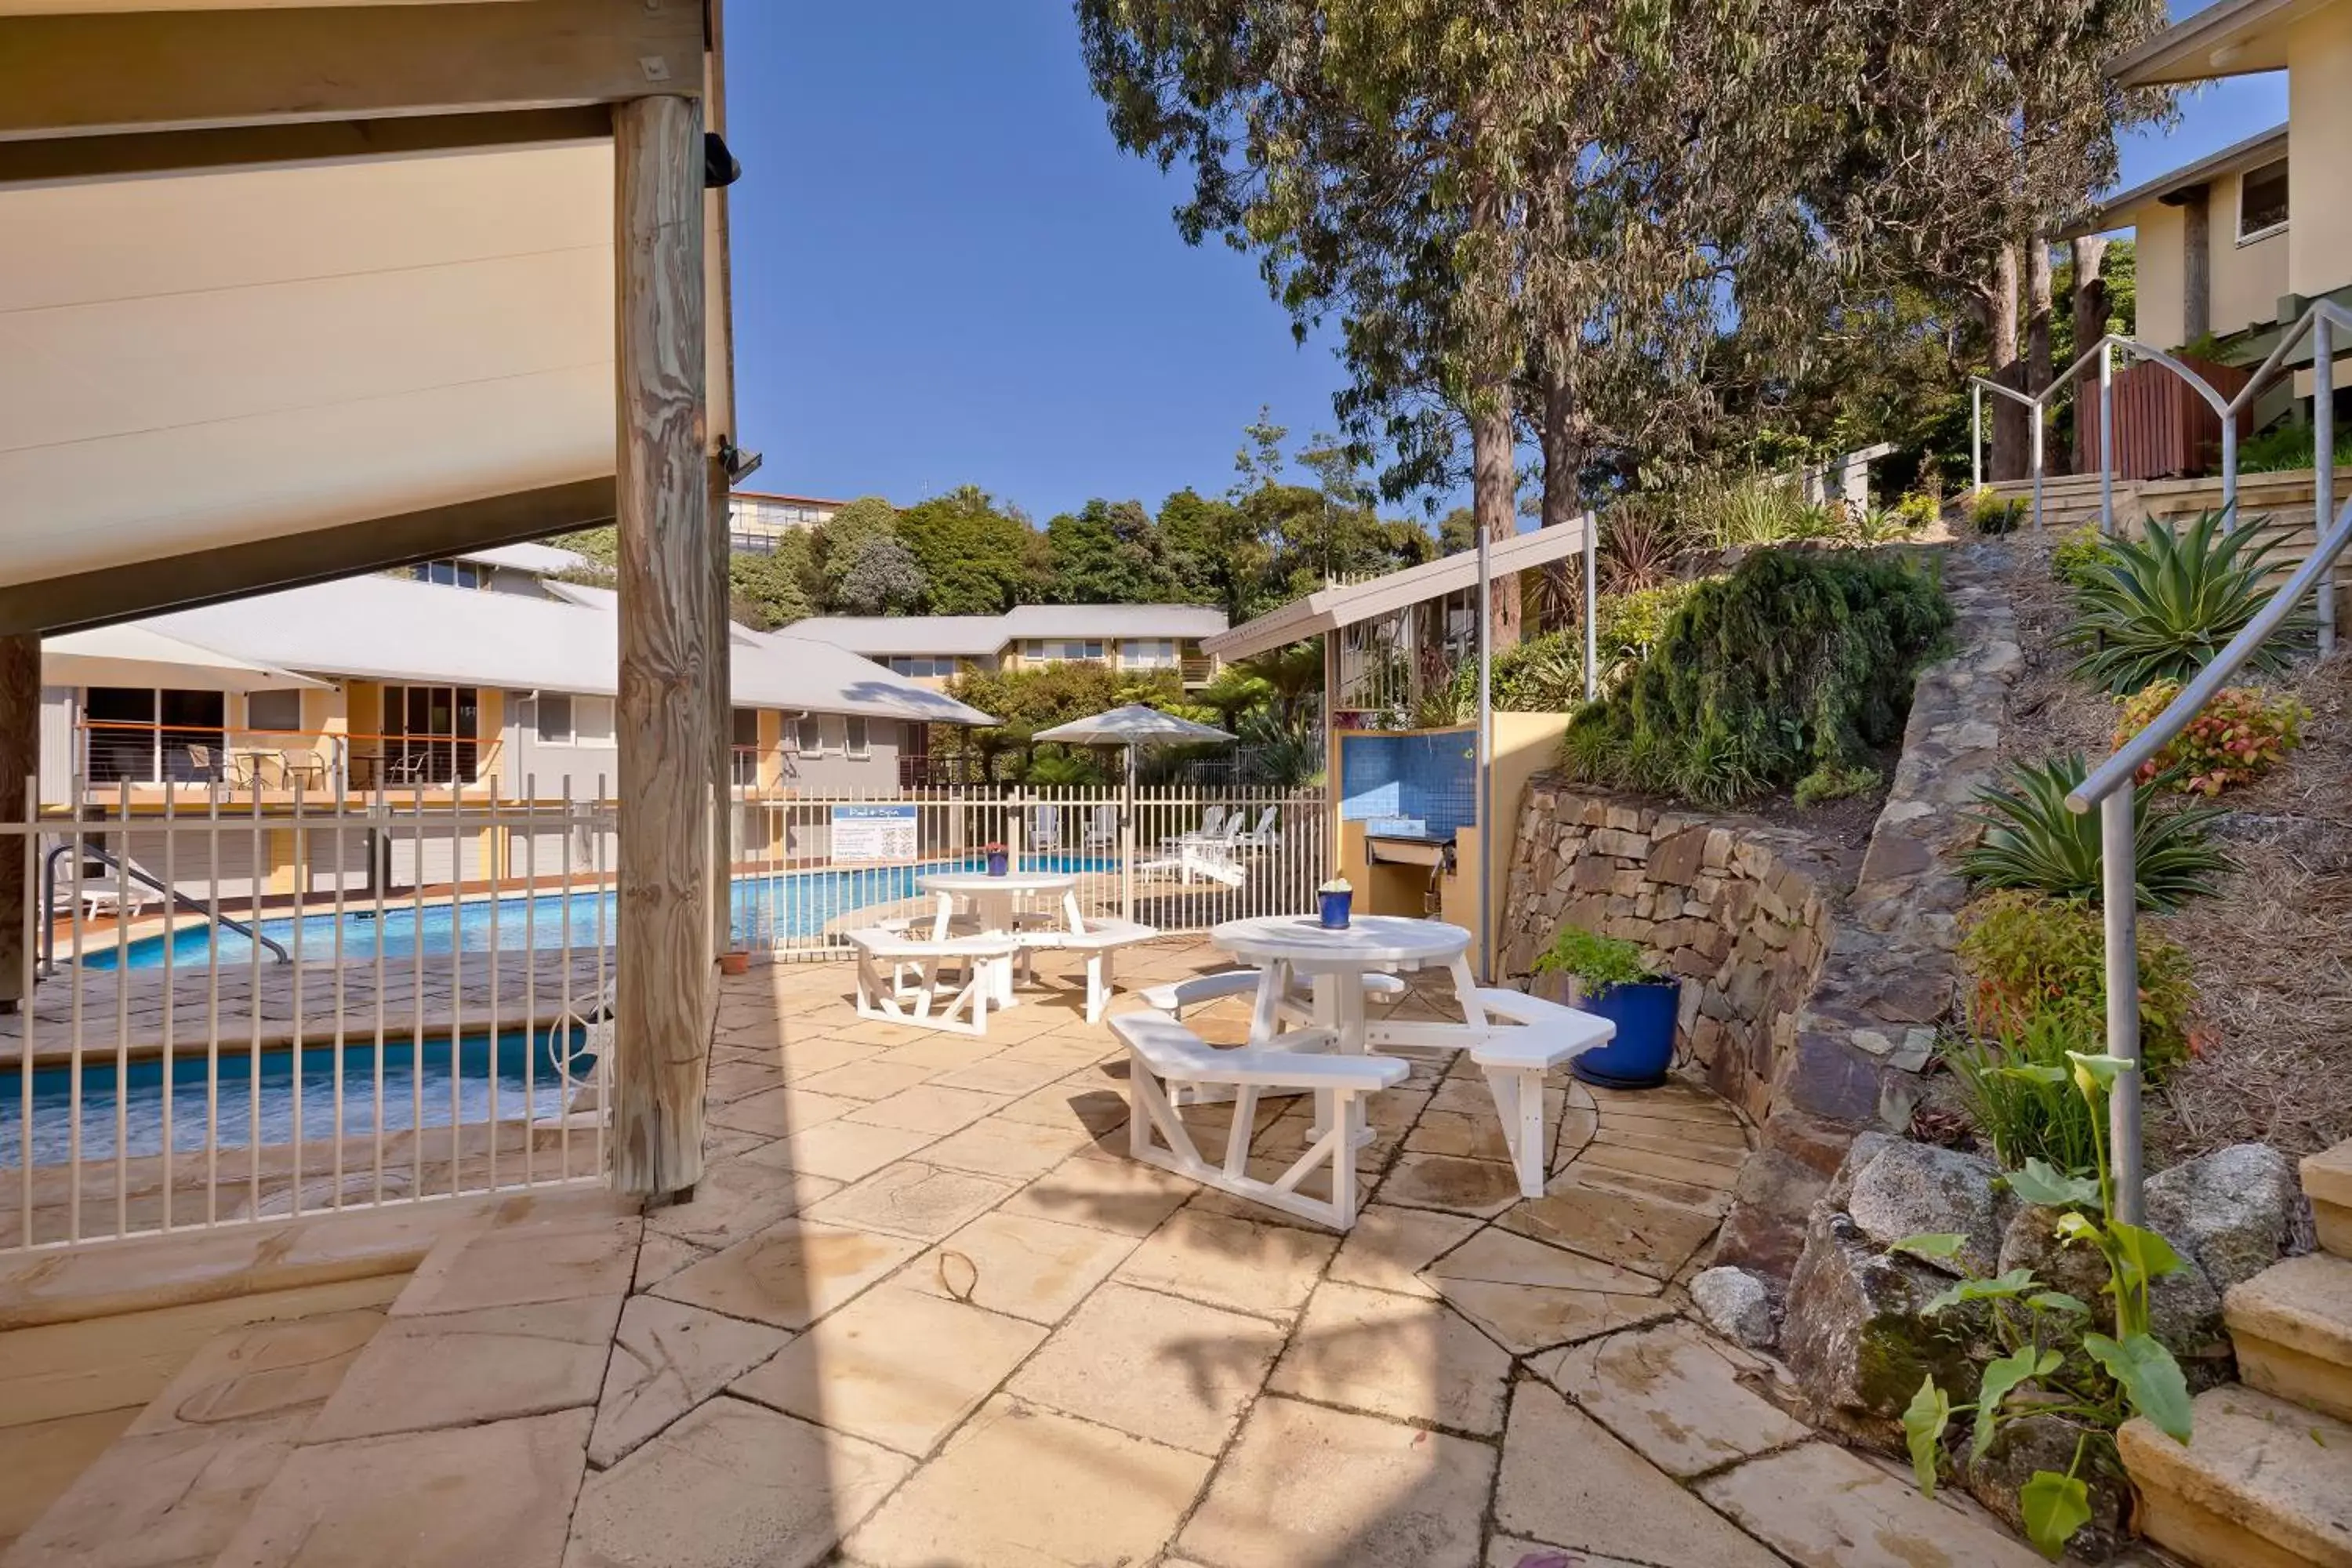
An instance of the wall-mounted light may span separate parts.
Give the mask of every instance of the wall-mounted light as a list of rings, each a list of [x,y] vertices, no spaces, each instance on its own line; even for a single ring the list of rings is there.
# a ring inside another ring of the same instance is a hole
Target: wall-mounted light
[[[740,180],[742,172],[740,163],[731,153],[721,135],[715,132],[706,132],[704,138],[705,163],[703,180],[705,189],[718,189],[729,186]]]

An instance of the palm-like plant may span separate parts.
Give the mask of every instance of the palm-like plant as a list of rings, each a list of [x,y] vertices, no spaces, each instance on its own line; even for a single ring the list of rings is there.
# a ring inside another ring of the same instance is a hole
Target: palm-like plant
[[[2130,695],[2158,679],[2189,679],[2255,616],[2270,595],[2263,578],[2279,537],[2260,538],[2257,528],[2225,529],[2227,510],[2202,513],[2183,527],[2150,521],[2144,540],[2110,540],[2102,560],[2083,569],[2075,594],[2076,617],[2061,640],[2078,650],[2077,672],[2117,695]],[[2276,669],[2290,657],[2282,637],[2266,642],[2249,661],[2256,670]],[[2309,615],[2298,610],[2279,629],[2290,637],[2308,628]]]
[[[2086,763],[2080,752],[2044,763],[2012,766],[2008,784],[1979,790],[1973,819],[1984,829],[1979,842],[1960,857],[1962,873],[1984,887],[2024,889],[2098,904],[2102,896],[2102,852],[2097,814],[2071,812],[2064,799],[2086,776]],[[2163,812],[2150,811],[2151,801],[2164,779],[2137,785],[2134,797],[2135,883],[2139,908],[2168,912],[2190,898],[2215,892],[2211,876],[2228,868],[2227,857],[2209,837],[2208,826],[2219,808],[2196,806]]]

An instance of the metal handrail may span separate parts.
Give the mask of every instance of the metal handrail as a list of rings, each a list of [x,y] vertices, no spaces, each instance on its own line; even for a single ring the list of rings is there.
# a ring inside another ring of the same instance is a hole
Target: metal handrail
[[[55,973],[57,868],[61,857],[76,852],[114,868],[119,874],[136,880],[164,895],[168,903],[180,906],[205,917],[207,921],[242,935],[272,953],[277,963],[291,963],[291,954],[282,944],[244,922],[228,916],[214,913],[205,903],[159,879],[126,858],[120,858],[100,846],[71,842],[52,847],[45,858],[43,869],[44,919],[42,926],[40,973],[47,976]],[[128,944],[127,920],[123,920],[121,941]]]
[[[2223,414],[2224,508],[2234,515],[2236,501],[2235,414],[2275,374],[2288,352],[2308,331],[2313,338],[2315,473],[2317,525],[2313,551],[2241,631],[2189,682],[2154,720],[2121,746],[2065,797],[2069,809],[2082,815],[2096,805],[2100,813],[2107,1054],[2130,1065],[2117,1075],[2109,1099],[2110,1135],[2117,1217],[2138,1224],[2144,1215],[2136,847],[2137,773],[2179,734],[2315,588],[2322,609],[2322,651],[2333,641],[2333,568],[2352,541],[2352,500],[2336,510],[2333,491],[2333,327],[2352,327],[2352,315],[2325,300],[2315,302],[2285,334],[2236,398],[2226,400],[2168,355],[2152,350],[2145,355],[2175,369]],[[2109,338],[2091,351],[2105,356],[2125,342]],[[2113,421],[2104,419],[2103,448]],[[2103,393],[2108,384],[2103,357]]]

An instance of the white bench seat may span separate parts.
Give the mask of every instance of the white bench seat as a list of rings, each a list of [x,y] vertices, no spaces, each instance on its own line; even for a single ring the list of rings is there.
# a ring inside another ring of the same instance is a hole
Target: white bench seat
[[[1161,933],[1155,928],[1134,921],[1116,919],[1090,919],[1071,923],[1071,929],[1051,933],[1036,933],[1023,940],[1086,954],[1087,994],[1086,1016],[1088,1024],[1102,1022],[1114,991],[1113,960],[1117,950],[1157,939]]]
[[[1255,994],[1261,982],[1263,971],[1245,967],[1197,975],[1155,986],[1139,994],[1148,1005],[1181,1019],[1185,1009],[1232,996]],[[1370,972],[1360,977],[1366,1000],[1396,1001],[1407,994],[1407,984],[1399,975]],[[1294,979],[1286,1006],[1302,1011],[1312,1004],[1311,979],[1299,975]]]
[[[856,1012],[865,1017],[977,1036],[984,1035],[989,996],[997,969],[1013,962],[1018,944],[1011,935],[916,936],[907,930],[876,925],[842,933],[856,952]],[[915,984],[908,984],[903,977],[909,968],[916,973]],[[954,983],[944,978],[951,971],[959,976]]]
[[[1226,1192],[1344,1232],[1353,1226],[1359,1197],[1349,1110],[1355,1098],[1394,1086],[1408,1075],[1408,1063],[1391,1058],[1315,1053],[1255,1047],[1227,1048],[1212,1046],[1178,1021],[1159,1010],[1143,1010],[1115,1016],[1109,1026],[1129,1050],[1130,1155]],[[1258,1096],[1268,1090],[1312,1090],[1321,1103],[1323,1134],[1282,1173],[1270,1181],[1250,1174],[1248,1164]],[[1171,1085],[1231,1085],[1235,1100],[1222,1163],[1203,1158],[1168,1096]],[[1330,1198],[1319,1200],[1297,1190],[1303,1179],[1327,1163],[1330,1172]]]

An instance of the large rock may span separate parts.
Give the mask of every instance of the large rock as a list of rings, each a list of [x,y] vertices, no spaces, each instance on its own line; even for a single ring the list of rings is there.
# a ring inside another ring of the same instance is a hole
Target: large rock
[[[2231,1377],[2235,1364],[2223,1318],[2221,1296],[2193,1255],[2174,1237],[2158,1228],[2183,1256],[2182,1269],[2156,1280],[2150,1289],[2150,1326],[2157,1337],[2173,1352],[2192,1391],[2213,1386]],[[2004,1230],[1998,1263],[1999,1271],[2028,1268],[2047,1286],[2076,1297],[2092,1306],[2095,1327],[2112,1332],[2114,1316],[2105,1262],[2096,1249],[2086,1244],[2065,1244],[2056,1236],[2060,1211],[2029,1205],[2018,1211]]]
[[[1995,1273],[2007,1214],[2004,1190],[1996,1187],[1997,1167],[1980,1156],[1892,1138],[1874,1147],[1864,1164],[1849,1158],[1848,1166],[1854,1173],[1844,1207],[1863,1234],[1884,1247],[1920,1233],[1957,1233],[1967,1238],[1958,1257],[1942,1268],[1948,1273]]]
[[[1974,1398],[1978,1373],[1967,1350],[1984,1319],[1979,1310],[1954,1309],[1929,1320],[1918,1317],[1919,1308],[1948,1284],[1947,1277],[1914,1258],[1891,1255],[1861,1230],[1850,1216],[1822,1205],[1817,1211],[1791,1283],[1781,1332],[1782,1352],[1797,1378],[1816,1424],[1893,1452],[1903,1445],[1899,1414],[1929,1373],[1957,1404]]]
[[[1701,1272],[1690,1281],[1692,1301],[1710,1329],[1748,1348],[1766,1349],[1774,1345],[1778,1333],[1769,1285],[1759,1276],[1737,1267],[1714,1267]]]
[[[2278,1259],[2289,1246],[2301,1195],[2294,1170],[2285,1156],[2263,1143],[2232,1145],[2162,1172],[2145,1183],[2145,1205],[2147,1223],[2201,1265],[2211,1286],[2220,1292],[2255,1276]]]
[[[2127,1479],[2105,1451],[2105,1444],[2095,1436],[2079,1468],[2074,1463],[2084,1428],[2062,1417],[2037,1415],[2009,1423],[1981,1460],[1962,1464],[1962,1483],[1969,1494],[2021,1535],[2026,1531],[2019,1493],[2038,1470],[2066,1473],[2072,1468],[2086,1484],[2092,1517],[2067,1543],[2074,1557],[2095,1563],[2105,1561],[2126,1544],[2131,1492]],[[1956,1442],[1965,1444],[1965,1421],[1955,1424],[1964,1430]]]

